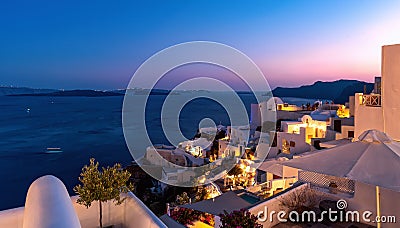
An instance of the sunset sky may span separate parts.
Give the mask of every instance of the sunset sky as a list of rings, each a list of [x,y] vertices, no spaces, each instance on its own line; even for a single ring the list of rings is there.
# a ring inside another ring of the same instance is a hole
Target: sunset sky
[[[136,69],[150,56],[163,49],[182,42],[201,40],[220,42],[238,49],[253,59],[266,76],[271,86],[296,86],[312,83],[317,80],[356,79],[367,81],[373,81],[374,76],[380,75],[380,55],[382,45],[400,43],[400,24],[399,20],[400,0],[337,0],[265,1],[116,1],[64,1],[2,1],[0,9],[0,85],[8,85],[47,88],[81,88],[104,89],[125,88]],[[180,81],[199,68],[171,71],[170,81]]]

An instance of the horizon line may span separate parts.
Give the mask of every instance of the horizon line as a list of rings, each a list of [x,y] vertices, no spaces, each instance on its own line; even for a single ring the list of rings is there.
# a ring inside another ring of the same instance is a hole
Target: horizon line
[[[86,88],[80,88],[78,87],[65,89],[67,88],[60,88],[38,87],[7,85],[0,85],[0,88],[20,88],[44,90],[83,90],[104,91],[113,91],[117,90],[136,89],[151,89],[166,90],[171,91],[174,89],[164,88],[146,88],[142,87],[128,88],[120,88],[104,89]],[[309,86],[313,85],[318,82],[327,82],[325,83],[340,81],[344,80],[349,81],[356,81],[368,83],[374,83],[374,81],[366,81],[362,80],[345,78],[340,78],[342,79],[332,80],[327,80],[325,81],[321,80],[317,80],[311,83],[304,84],[300,84],[296,86],[276,86],[270,89],[272,90],[278,88],[299,88],[303,86]],[[175,90],[178,91],[211,91],[215,92],[232,91],[230,90],[216,90],[210,89],[212,90],[196,89],[182,89],[180,90]],[[236,90],[234,91],[241,92],[247,92],[252,90],[248,90],[242,89],[240,90]],[[374,76],[374,78],[377,77],[382,77],[380,76]],[[254,91],[257,92],[258,90]],[[263,91],[258,91],[261,92]]]

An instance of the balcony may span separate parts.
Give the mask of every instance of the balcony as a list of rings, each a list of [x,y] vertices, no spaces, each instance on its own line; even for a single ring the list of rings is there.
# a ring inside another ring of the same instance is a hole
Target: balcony
[[[377,107],[381,107],[381,95],[379,94],[371,94],[367,95],[362,95],[362,104],[366,106]]]

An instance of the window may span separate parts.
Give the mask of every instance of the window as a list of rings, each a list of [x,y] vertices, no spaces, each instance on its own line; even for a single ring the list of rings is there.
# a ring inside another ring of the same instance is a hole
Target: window
[[[294,141],[290,141],[290,147],[295,147],[295,142]]]
[[[354,138],[354,131],[348,131],[348,138]]]
[[[289,142],[285,139],[283,139],[282,142],[282,153],[290,154],[290,146]]]
[[[319,140],[315,140],[314,143],[314,147],[317,149],[321,149],[320,145],[321,141]]]
[[[334,120],[334,131],[341,133],[341,124],[342,126],[341,120]]]

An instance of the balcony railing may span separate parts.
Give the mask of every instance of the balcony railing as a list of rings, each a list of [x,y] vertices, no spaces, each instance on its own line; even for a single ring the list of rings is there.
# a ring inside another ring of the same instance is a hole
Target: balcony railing
[[[379,94],[371,94],[367,95],[362,95],[362,104],[366,106],[379,107],[381,107],[381,95]]]

